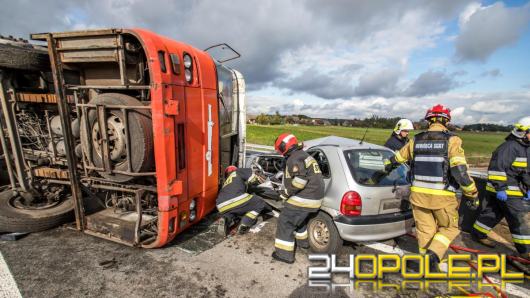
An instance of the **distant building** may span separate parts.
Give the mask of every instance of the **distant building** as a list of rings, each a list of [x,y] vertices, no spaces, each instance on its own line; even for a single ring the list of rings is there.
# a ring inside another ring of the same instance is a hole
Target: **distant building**
[[[247,114],[247,124],[256,124],[256,121],[257,115],[251,115]]]
[[[297,125],[300,123],[300,117],[296,116],[286,116],[285,120],[286,124]]]
[[[329,120],[325,119],[312,119],[311,122],[313,125],[318,126],[330,126],[331,124],[331,122]]]

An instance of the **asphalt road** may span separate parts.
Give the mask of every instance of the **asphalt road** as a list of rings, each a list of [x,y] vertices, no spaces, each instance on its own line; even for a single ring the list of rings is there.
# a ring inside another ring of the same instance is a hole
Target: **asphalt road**
[[[66,227],[61,227],[45,232],[32,234],[17,241],[0,241],[0,250],[23,297],[176,297],[314,297],[346,296],[355,297],[431,297],[449,292],[446,285],[433,285],[426,291],[397,289],[393,286],[388,286],[379,291],[373,292],[370,285],[355,287],[354,283],[348,284],[347,278],[338,277],[334,282],[349,285],[336,287],[333,295],[326,290],[327,286],[310,286],[307,277],[309,263],[306,250],[297,251],[297,262],[291,266],[271,260],[276,220],[274,216],[257,225],[248,235],[237,235],[224,239],[215,235],[212,215],[200,225],[178,237],[170,246],[161,249],[149,250],[128,247],[81,233]],[[388,252],[399,253],[415,252],[415,239],[404,236],[393,240],[377,243],[357,244],[347,243],[341,253],[343,259],[350,254],[363,254]],[[512,296],[530,297],[530,284],[527,279],[523,284],[511,285],[506,291]],[[462,234],[454,244],[484,249],[470,241],[467,234]],[[513,248],[507,240],[501,237],[496,252],[510,253]],[[397,276],[386,279],[382,282],[400,285],[401,281]],[[501,224],[496,230],[501,235],[504,228]],[[476,287],[467,288],[467,292],[479,291]],[[452,294],[463,293],[452,288]]]
[[[295,264],[289,265],[271,260],[277,219],[270,217],[258,224],[246,235],[236,235],[226,238],[216,235],[214,223],[217,215],[213,213],[197,225],[180,235],[170,245],[161,249],[149,250],[129,247],[81,233],[65,226],[44,232],[31,234],[17,241],[0,241],[0,297],[129,297],[333,297],[432,297],[450,293],[460,295],[479,292],[497,293],[490,287],[477,288],[476,282],[468,287],[450,288],[444,283],[428,286],[422,281],[408,288],[403,288],[402,280],[397,276],[390,276],[375,284],[367,283],[356,284],[343,275],[333,279],[334,286],[327,282],[315,284],[307,279],[308,268],[312,263],[308,261],[308,251],[298,249]],[[343,261],[350,255],[390,253],[405,254],[417,252],[416,240],[407,235],[389,241],[370,243],[346,243],[338,258]],[[489,250],[471,241],[468,234],[462,233],[453,244],[492,252],[512,254],[514,249],[506,226],[501,224],[496,227],[492,236],[498,243],[495,249]],[[509,284],[503,291],[509,297],[530,297],[530,281],[526,278],[523,283]],[[363,265],[362,270],[371,270],[371,266]],[[423,290],[415,289],[423,286]]]

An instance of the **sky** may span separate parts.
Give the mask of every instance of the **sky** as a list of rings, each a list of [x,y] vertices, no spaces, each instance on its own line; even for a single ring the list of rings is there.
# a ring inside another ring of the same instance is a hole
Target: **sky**
[[[0,19],[0,34],[28,38],[30,33],[60,31],[110,27],[145,28],[203,49],[214,44],[227,42],[243,56],[226,64],[242,72],[246,80],[248,112],[252,114],[267,113],[300,114],[316,117],[352,119],[372,116],[403,117],[418,120],[423,117],[427,108],[439,103],[451,108],[454,124],[484,123],[510,124],[530,113],[530,1],[418,0],[401,1],[389,0],[308,0],[304,1],[286,0],[178,0],[82,0],[58,1],[0,0],[3,15]]]

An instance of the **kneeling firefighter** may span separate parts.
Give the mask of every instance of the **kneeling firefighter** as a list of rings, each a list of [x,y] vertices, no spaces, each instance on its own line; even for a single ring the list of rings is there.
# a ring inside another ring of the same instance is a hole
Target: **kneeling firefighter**
[[[395,154],[390,160],[385,161],[387,172],[402,163],[410,162],[412,183],[410,200],[412,207],[420,253],[429,255],[431,271],[439,271],[438,264],[445,254],[450,244],[459,233],[458,220],[458,201],[455,193],[457,188],[461,188],[465,197],[469,198],[468,205],[474,209],[478,208],[478,192],[474,182],[469,175],[461,139],[447,130],[447,124],[451,119],[450,110],[441,105],[437,105],[427,111],[425,118],[429,123],[428,131],[417,134],[408,144]]]
[[[242,217],[241,222],[238,228],[238,233],[245,234],[256,221],[258,214],[272,210],[263,200],[261,197],[247,193],[248,186],[259,183],[263,178],[256,174],[250,169],[246,168],[239,169],[234,166],[228,166],[225,171],[225,175],[226,179],[220,191],[216,200],[216,207],[222,216],[218,224],[218,232],[223,235],[227,235],[230,228],[236,220]]]
[[[279,216],[275,242],[275,250],[271,257],[277,260],[288,263],[293,263],[295,260],[295,245],[302,248],[309,248],[307,228],[307,223],[310,216],[319,210],[323,199],[325,186],[322,174],[316,160],[302,149],[302,145],[298,143],[298,141],[294,135],[285,133],[280,135],[275,142],[275,147],[276,151],[286,157],[286,166],[284,174],[284,189],[281,194],[282,199],[286,202]]]
[[[494,242],[487,238],[487,234],[505,217],[510,229],[515,247],[522,257],[530,260],[530,167],[528,163],[530,156],[530,117],[525,117],[515,124],[512,132],[505,140],[493,153],[488,169],[488,180],[486,188],[487,192],[486,203],[473,226],[472,238],[476,241],[490,247],[495,247]]]

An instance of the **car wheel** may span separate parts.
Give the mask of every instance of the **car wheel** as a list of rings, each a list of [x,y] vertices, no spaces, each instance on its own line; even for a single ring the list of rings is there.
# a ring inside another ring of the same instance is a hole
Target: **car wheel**
[[[317,215],[309,221],[308,226],[308,230],[309,242],[312,252],[318,253],[335,254],[339,252],[343,245],[343,241],[340,236],[336,227],[331,217],[327,214],[322,211],[320,211]]]

